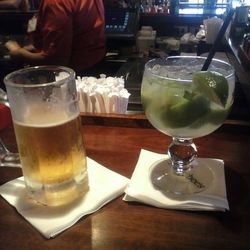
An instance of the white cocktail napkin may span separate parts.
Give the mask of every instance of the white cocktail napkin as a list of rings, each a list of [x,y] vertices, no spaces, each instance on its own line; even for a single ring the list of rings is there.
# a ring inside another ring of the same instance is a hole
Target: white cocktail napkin
[[[222,211],[229,210],[229,207],[227,199],[224,171],[224,162],[218,159],[202,158],[197,158],[208,165],[214,174],[214,179],[211,185],[206,190],[199,193],[188,195],[184,197],[164,192],[164,193],[154,187],[150,178],[150,168],[155,162],[170,158],[165,154],[161,154],[155,153],[142,149],[136,166],[129,184],[125,191],[126,194],[123,198],[124,201],[135,201],[161,208],[187,210]]]
[[[61,207],[49,207],[41,205],[35,202],[27,196],[23,177],[18,178],[6,183],[0,187],[0,195],[19,211],[18,212],[43,235],[47,238],[54,237],[74,224],[83,216],[93,213],[109,202],[122,194],[129,181],[127,178],[106,168],[89,158],[87,158],[88,171],[89,177],[89,190],[83,198],[69,205]]]

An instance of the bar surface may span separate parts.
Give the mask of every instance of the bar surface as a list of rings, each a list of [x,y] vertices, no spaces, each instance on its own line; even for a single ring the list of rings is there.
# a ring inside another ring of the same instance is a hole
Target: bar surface
[[[195,140],[198,150],[199,157],[207,157],[224,159],[225,165],[225,172],[228,198],[230,211],[224,212],[195,212],[161,209],[137,203],[127,203],[122,200],[122,196],[112,201],[93,214],[83,218],[76,224],[53,239],[47,240],[17,213],[4,199],[0,198],[0,249],[103,249],[151,249],[247,249],[250,245],[250,165],[249,161],[250,127],[248,123],[244,122],[227,121],[220,129],[209,135]],[[172,138],[162,134],[151,127],[143,114],[123,115],[98,115],[82,114],[82,131],[88,156],[108,168],[130,178],[136,164],[141,148],[164,154]],[[1,167],[0,172],[0,185],[21,175],[21,169]],[[10,150],[16,151],[16,143],[12,127],[0,131],[0,136]]]

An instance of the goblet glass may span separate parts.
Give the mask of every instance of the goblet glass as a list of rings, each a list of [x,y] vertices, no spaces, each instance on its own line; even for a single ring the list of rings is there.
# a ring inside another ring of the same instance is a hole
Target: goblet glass
[[[172,142],[168,148],[168,153],[169,159],[156,163],[151,168],[151,179],[154,186],[162,191],[167,192],[186,195],[200,192],[209,187],[214,179],[214,174],[210,167],[197,158],[197,149],[193,141],[194,138],[201,137],[210,134],[222,125],[228,114],[233,103],[233,99],[235,76],[233,67],[226,62],[217,59],[213,59],[207,71],[200,71],[206,59],[207,58],[195,56],[176,56],[163,59],[154,59],[146,63],[143,78],[141,90],[141,97],[146,116],[152,125],[161,132],[172,137]]]

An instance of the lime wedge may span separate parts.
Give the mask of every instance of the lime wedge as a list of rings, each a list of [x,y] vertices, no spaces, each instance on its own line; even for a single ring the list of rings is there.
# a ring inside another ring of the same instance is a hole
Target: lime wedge
[[[184,98],[176,104],[170,107],[164,111],[162,113],[162,118],[167,126],[174,128],[183,127],[188,126],[194,122],[210,110],[209,101],[203,96],[199,94],[195,94],[191,99],[186,99]]]
[[[209,123],[217,126],[221,125],[223,123],[227,116],[229,111],[228,109],[222,110],[214,110],[212,109],[204,115],[200,117],[201,118],[197,120],[189,127],[194,128],[198,128],[204,125],[205,124],[209,124]]]
[[[223,107],[225,107],[227,101],[228,95],[228,85],[227,81],[224,76],[217,74],[218,73],[207,72],[203,71],[205,72],[199,72],[193,73],[193,84],[195,92],[197,90],[201,93],[207,96],[210,100]]]

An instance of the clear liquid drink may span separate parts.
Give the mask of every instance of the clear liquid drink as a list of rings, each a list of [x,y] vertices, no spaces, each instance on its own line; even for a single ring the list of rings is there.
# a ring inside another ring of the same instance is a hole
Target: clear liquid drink
[[[142,103],[147,117],[150,121],[157,129],[166,134],[173,137],[188,138],[194,138],[204,136],[216,130],[224,121],[228,115],[233,102],[234,75],[234,71],[230,65],[224,62],[214,59],[211,67],[208,72],[199,72],[205,59],[197,57],[186,58],[171,57],[168,65],[161,65],[160,61],[151,67],[145,68],[141,92]]]
[[[220,126],[221,126],[228,115],[233,102],[234,84],[234,68],[229,64],[220,60],[213,59],[207,71],[201,71],[203,65],[206,59],[201,57],[175,56],[164,59],[154,59],[146,63],[143,78],[141,92],[141,99],[147,118],[154,127],[163,133],[172,137],[172,141],[168,148],[167,154],[169,158],[161,163],[157,163],[151,167],[150,176],[153,186],[165,193],[172,193],[176,195],[187,195],[202,192],[212,185],[214,178],[214,174],[210,166],[201,161],[197,157],[197,148],[192,139],[210,134]]]

